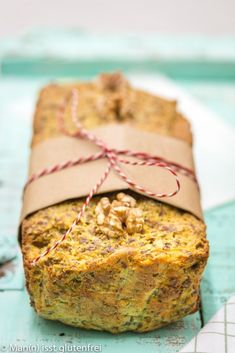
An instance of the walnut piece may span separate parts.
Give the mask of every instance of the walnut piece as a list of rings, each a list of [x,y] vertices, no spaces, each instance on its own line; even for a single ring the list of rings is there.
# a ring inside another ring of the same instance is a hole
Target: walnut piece
[[[117,200],[118,200],[126,205],[130,207],[135,207],[136,203],[136,200],[132,197],[131,196],[124,193],[119,193],[117,196]]]
[[[95,210],[97,217],[97,223],[100,225],[102,225],[104,222],[106,216],[109,212],[111,207],[109,199],[107,197],[103,197],[100,201],[98,205],[96,206],[96,210]]]
[[[107,197],[103,197],[100,201],[96,207],[95,211],[97,219],[97,223],[100,227],[100,230],[105,234],[110,237],[117,237],[126,230],[129,234],[133,234],[137,232],[142,232],[144,223],[143,215],[141,209],[136,207],[136,200],[132,197],[124,193],[119,193],[116,198],[118,198],[111,203]]]
[[[131,234],[138,232],[141,232],[143,228],[143,217],[142,212],[140,209],[136,208],[133,208],[129,210],[128,215],[126,221],[126,225],[128,233]]]
[[[105,90],[116,91],[126,87],[129,87],[129,83],[128,82],[120,72],[116,72],[116,73],[105,74],[101,74],[99,78],[98,84],[101,88]]]

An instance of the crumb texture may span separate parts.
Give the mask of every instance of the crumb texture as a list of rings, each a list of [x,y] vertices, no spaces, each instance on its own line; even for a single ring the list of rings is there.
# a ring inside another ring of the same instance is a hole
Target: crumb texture
[[[125,191],[96,196],[91,201],[83,218],[73,231],[59,247],[32,267],[30,262],[63,235],[74,220],[85,199],[64,202],[39,211],[28,217],[22,222],[22,247],[27,286],[33,307],[40,316],[53,320],[57,320],[70,325],[87,329],[104,330],[114,333],[129,331],[145,332],[168,324],[196,311],[198,307],[200,279],[208,258],[208,245],[204,223],[189,213],[130,191]],[[168,101],[131,87],[128,81],[120,74],[102,74],[96,82],[55,85],[49,85],[41,91],[35,112],[32,145],[61,134],[56,123],[56,113],[73,86],[77,87],[79,94],[78,117],[87,129],[114,122],[129,123],[139,129],[175,137],[192,144],[190,127],[186,119],[178,113],[175,101]],[[70,115],[70,106],[65,109],[65,121],[67,129],[74,130]]]

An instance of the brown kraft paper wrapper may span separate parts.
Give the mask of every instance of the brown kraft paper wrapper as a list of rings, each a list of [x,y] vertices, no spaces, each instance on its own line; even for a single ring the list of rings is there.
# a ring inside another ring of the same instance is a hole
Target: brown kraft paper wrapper
[[[46,207],[68,200],[87,196],[92,188],[104,172],[107,166],[108,160],[105,158],[95,161],[89,162],[72,167],[63,170],[40,178],[28,185],[24,193],[23,204],[20,221],[32,213]],[[106,143],[109,148],[114,148],[120,150],[128,149],[133,152],[145,152],[160,157],[188,168],[194,171],[194,165],[191,146],[183,141],[174,138],[141,131],[126,124],[111,124],[91,130],[96,136]],[[101,150],[94,143],[78,138],[64,136],[50,139],[40,143],[33,148],[30,159],[29,176],[53,165],[81,157],[86,157]],[[123,171],[137,184],[156,193],[168,193],[175,190],[176,184],[174,176],[169,172],[162,168],[154,166],[136,166],[119,164]],[[197,183],[187,176],[177,173],[179,178],[181,187],[178,194],[169,198],[153,198],[182,209],[189,212],[203,220],[203,216],[200,201],[200,195]],[[111,171],[104,183],[98,190],[98,194],[114,191],[123,190],[130,188],[120,177],[115,171]],[[124,155],[123,158],[131,158]]]

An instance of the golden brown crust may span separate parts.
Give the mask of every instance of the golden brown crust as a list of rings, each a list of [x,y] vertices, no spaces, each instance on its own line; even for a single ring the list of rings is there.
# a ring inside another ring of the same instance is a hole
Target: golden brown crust
[[[28,263],[62,235],[74,219],[84,200],[69,201],[41,210],[24,220],[22,226],[22,247],[27,284],[32,304],[40,316],[54,320],[58,320],[71,325],[90,329],[105,330],[115,333],[130,330],[142,332],[157,328],[179,319],[197,309],[198,303],[200,279],[208,257],[208,243],[206,239],[204,223],[192,215],[176,208],[127,191],[137,201],[132,204],[134,211],[120,209],[108,210],[103,223],[98,219],[101,196],[94,197],[85,215],[80,223],[58,249],[40,261],[34,268]],[[191,135],[189,123],[176,111],[176,102],[167,101],[138,90],[134,90],[121,75],[102,75],[98,82],[75,84],[79,92],[79,100],[78,115],[86,129],[116,121],[121,122],[127,121],[141,129],[180,138],[191,143]],[[60,134],[56,122],[56,113],[66,94],[70,91],[73,85],[49,85],[41,91],[34,119],[33,145],[44,140]],[[106,195],[111,206],[123,207],[116,192]],[[125,215],[135,216],[141,226],[133,227],[133,218],[130,224],[133,228],[128,229],[128,220]],[[66,126],[70,129],[74,129],[70,119],[69,107],[66,111]]]
[[[192,136],[189,122],[176,110],[177,106],[176,101],[170,101],[133,88],[122,78],[123,84],[119,84],[116,88],[108,89],[107,83],[108,77],[113,81],[112,76],[103,75],[97,83],[92,82],[61,85],[52,84],[47,86],[41,91],[34,118],[34,131],[32,143],[33,145],[43,140],[60,135],[56,119],[56,112],[66,96],[70,92],[72,87],[76,87],[79,92],[78,116],[85,128],[93,128],[101,125],[115,122],[124,123],[128,122],[143,130],[153,132],[178,138],[190,143],[192,142]],[[67,128],[74,129],[73,123],[71,119],[69,107],[68,107],[65,117]]]

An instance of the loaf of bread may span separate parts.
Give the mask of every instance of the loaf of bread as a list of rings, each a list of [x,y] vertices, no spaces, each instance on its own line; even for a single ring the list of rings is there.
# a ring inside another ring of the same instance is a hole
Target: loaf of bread
[[[177,208],[130,191],[124,191],[95,196],[90,203],[80,223],[57,249],[41,259],[34,267],[29,263],[58,239],[73,222],[85,199],[67,201],[38,211],[23,220],[21,229],[22,247],[27,288],[30,296],[32,305],[40,316],[47,319],[58,320],[69,325],[89,329],[104,330],[116,333],[127,331],[145,332],[176,321],[198,309],[200,280],[208,257],[208,243],[206,239],[205,224],[193,215]],[[129,84],[120,74],[103,74],[95,82],[90,82],[47,86],[41,91],[35,113],[32,146],[44,141],[61,135],[55,116],[61,103],[72,87],[77,87],[79,94],[78,116],[83,125],[87,129],[115,122],[123,123],[127,122],[139,129],[178,138],[192,144],[192,139],[189,123],[177,110],[175,101],[169,101],[133,88]],[[72,132],[74,128],[68,108],[65,112],[65,125]]]

